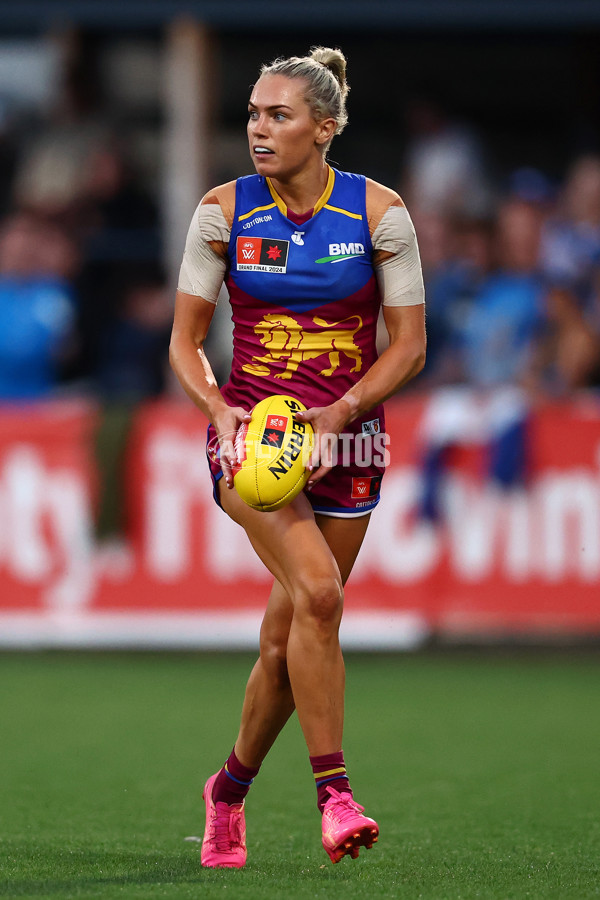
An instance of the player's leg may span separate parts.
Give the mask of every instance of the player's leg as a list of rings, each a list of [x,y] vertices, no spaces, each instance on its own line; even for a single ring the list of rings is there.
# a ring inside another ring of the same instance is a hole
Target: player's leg
[[[207,812],[207,819],[202,849],[202,865],[210,867],[242,867],[246,862],[244,800],[265,756],[294,709],[294,702],[285,659],[285,649],[293,608],[285,589],[275,579],[261,629],[261,654],[249,678],[243,706],[240,730],[234,748],[221,770],[209,779],[204,790]]]
[[[352,858],[358,857],[360,845],[370,848],[378,838],[379,830],[376,821],[364,815],[364,808],[355,802],[348,780],[342,748],[336,753],[310,757],[317,788],[317,804],[322,814],[322,835],[324,848],[334,863],[348,853]],[[344,583],[348,579],[366,532],[370,515],[342,518],[316,514],[316,520],[338,564]]]
[[[311,507],[303,494],[282,510],[267,514],[255,511],[245,504],[238,495],[220,484],[221,505],[234,520],[244,527],[256,551],[285,591],[292,605],[292,622],[289,627],[290,633],[299,607],[309,606],[312,598],[318,600],[316,623],[318,630],[324,630],[326,619],[336,631],[341,611],[341,580],[335,560],[315,522]],[[246,861],[245,831],[243,797],[258,769],[244,764],[238,757],[234,749],[223,770],[208,779],[203,794],[206,805],[206,823],[201,855],[202,865],[209,867],[242,867]],[[315,730],[320,715],[323,729],[331,730],[333,746],[341,739],[341,720],[338,716],[344,702],[333,704],[337,714],[333,722],[325,721],[325,710],[319,709],[316,716],[310,709],[298,709],[301,724]],[[274,694],[269,690],[261,663],[255,675],[255,680],[263,689],[256,698],[266,703],[270,729],[281,727],[283,716],[290,711],[288,698],[284,710],[273,710]],[[321,684],[331,682],[333,690],[338,690],[339,677],[332,679],[330,673],[332,659],[320,660],[314,653],[314,664],[319,670],[316,676],[321,678]],[[243,795],[239,803],[231,803],[212,793],[219,778],[221,791],[227,782]],[[298,706],[293,676],[290,681],[294,703]],[[311,667],[311,660],[307,660],[307,669]],[[275,739],[271,731],[269,740]]]
[[[293,676],[294,653],[301,671],[310,673],[315,666],[305,646],[294,647],[294,638],[299,617],[293,596],[276,589],[271,599],[277,602],[272,604],[265,621],[261,645],[262,658],[257,664],[250,680],[243,718],[243,724],[235,749],[240,757],[251,758],[258,767],[291,711],[291,703],[286,702],[285,692],[271,689],[271,680],[280,687],[287,671],[300,721],[306,737],[317,788],[318,805],[321,812],[331,797],[331,790],[352,797],[341,747],[343,719],[344,668],[336,630],[335,634],[340,667],[336,673],[341,680],[333,685],[334,701],[340,704],[333,714],[327,712],[323,718],[341,720],[339,730],[334,740],[328,734],[329,749],[318,749],[307,734],[306,717],[299,704],[303,702],[305,711],[311,704],[316,707],[316,693],[323,695],[323,684],[327,685],[326,695],[331,693],[332,680],[322,681],[317,685],[307,677]],[[369,516],[337,518],[317,514],[316,523],[332,555],[343,582],[348,579],[367,529]],[[255,699],[259,696],[264,708],[254,716],[250,710],[256,709]],[[369,820],[369,832],[361,843],[366,843],[373,832],[373,822]],[[270,617],[277,608],[279,614],[268,627]],[[250,536],[259,552],[256,534]],[[312,643],[310,648],[314,653],[314,636],[308,635]],[[356,809],[352,808],[352,820],[356,822]],[[308,695],[302,701],[304,689]]]
[[[322,532],[316,524],[312,510],[303,494],[283,510],[266,515],[252,510],[234,493],[223,489],[220,496],[223,506],[233,519],[244,527],[256,551],[280,584],[288,599],[277,588],[263,634],[264,666],[262,660],[252,675],[248,704],[265,704],[268,723],[264,745],[256,733],[241,740],[238,749],[242,759],[245,752],[257,761],[265,754],[291,712],[292,706],[285,689],[285,675],[282,664],[284,643],[287,635],[286,660],[292,694],[311,757],[321,760],[332,754],[341,754],[343,722],[344,669],[338,637],[342,605],[342,579],[336,558]],[[357,855],[356,840],[365,845],[376,833],[376,824],[358,814],[350,792],[330,798],[329,813],[337,823],[331,848],[324,842],[325,848],[334,862],[347,852]],[[246,848],[234,861],[218,861],[226,856],[215,852],[217,812],[221,808],[222,828],[228,828],[227,821],[243,815],[243,807],[217,802],[215,809],[211,799],[214,776],[206,785],[207,826],[203,848],[203,865],[244,865]],[[352,545],[351,535],[355,534],[355,557],[366,529],[366,522],[334,526],[323,524],[331,540],[339,549],[341,567],[349,574],[353,560],[342,550]],[[233,780],[246,787],[258,768],[250,769],[237,758],[234,751],[235,772]],[[349,818],[355,836],[344,835],[344,846],[338,841],[340,809],[346,828]],[[269,670],[276,671],[282,690],[273,692],[270,687]],[[356,830],[361,821],[369,833]],[[232,852],[241,849],[231,842]]]
[[[288,672],[287,655],[289,632],[293,617],[293,603],[281,584],[275,579],[261,628],[260,643],[260,656],[249,678],[242,713],[241,726],[235,745],[235,752],[239,760],[249,768],[260,766],[279,733],[287,721],[295,706]],[[350,574],[366,532],[369,516],[363,516],[354,521],[317,515],[316,521],[332,552],[341,574],[344,585]]]
[[[260,638],[260,655],[250,675],[246,689],[239,732],[234,749],[239,760],[248,767],[259,767],[294,709],[295,705],[287,668],[287,642],[293,614],[293,606],[288,594],[279,581],[275,580],[271,592],[261,627]]]
[[[370,514],[360,516],[343,518],[324,515],[316,512],[315,519],[317,524],[336,560],[344,585],[348,580],[364,539],[370,519]]]
[[[244,527],[256,552],[285,590],[291,600],[293,612],[287,645],[287,667],[298,716],[310,753],[328,752],[342,741],[344,670],[339,646],[338,633],[343,597],[342,579],[335,558],[315,521],[314,514],[305,496],[301,494],[291,504],[280,510],[266,514],[250,509],[235,492],[222,489],[221,503],[231,517]]]

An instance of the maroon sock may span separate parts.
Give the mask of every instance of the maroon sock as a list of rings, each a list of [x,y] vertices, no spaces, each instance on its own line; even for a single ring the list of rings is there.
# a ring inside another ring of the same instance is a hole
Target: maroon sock
[[[255,776],[258,774],[259,768],[249,768],[243,765],[237,758],[234,748],[225,764],[218,774],[212,788],[212,798],[214,803],[223,802],[232,805],[242,803],[247,794]]]
[[[321,813],[331,795],[326,788],[331,787],[339,792],[352,793],[346,771],[344,760],[343,751],[320,756],[309,756],[315,779],[317,790],[317,798],[318,807]]]

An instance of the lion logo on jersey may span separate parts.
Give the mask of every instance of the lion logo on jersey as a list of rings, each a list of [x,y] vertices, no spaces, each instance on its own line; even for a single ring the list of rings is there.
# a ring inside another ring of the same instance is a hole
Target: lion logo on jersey
[[[362,320],[360,316],[354,315],[337,322],[330,323],[319,317],[313,318],[313,322],[323,330],[317,331],[306,331],[293,317],[283,314],[267,314],[254,327],[255,332],[267,350],[265,356],[254,356],[252,362],[242,366],[243,371],[253,375],[266,376],[271,374],[270,366],[286,362],[285,371],[274,374],[276,378],[291,379],[301,363],[328,354],[329,366],[321,370],[320,375],[331,376],[340,365],[340,353],[354,362],[351,372],[359,372],[362,367],[362,355],[361,350],[354,341],[354,335],[362,328]],[[352,320],[358,321],[356,327],[339,327]]]

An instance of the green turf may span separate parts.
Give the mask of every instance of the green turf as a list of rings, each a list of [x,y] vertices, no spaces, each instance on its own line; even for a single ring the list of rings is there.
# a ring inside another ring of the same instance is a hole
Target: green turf
[[[297,722],[288,725],[256,781],[247,807],[249,864],[242,872],[201,870],[197,844],[183,839],[202,833],[201,788],[204,778],[219,766],[234,740],[244,682],[252,662],[246,655],[0,655],[0,895],[12,897],[209,898],[328,898],[432,898],[544,898],[583,900],[600,896],[600,663],[591,657],[349,656],[345,751],[357,797],[380,822],[381,840],[372,850],[332,867],[322,850],[310,771]]]

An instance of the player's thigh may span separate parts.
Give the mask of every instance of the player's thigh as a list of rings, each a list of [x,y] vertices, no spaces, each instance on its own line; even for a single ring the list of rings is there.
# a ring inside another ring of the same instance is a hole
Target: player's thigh
[[[370,514],[350,519],[344,519],[316,514],[315,519],[335,558],[344,584],[349,576],[363,541],[369,522]],[[293,602],[283,585],[275,578],[261,627],[261,654],[270,656],[275,663],[278,659],[285,659],[286,647],[294,611]]]
[[[366,533],[371,514],[345,518],[322,515],[317,513],[315,517],[318,526],[322,533],[336,560],[344,585],[347,581],[357,557]]]
[[[329,590],[333,596],[337,591],[341,600],[341,576],[334,554],[316,522],[314,513],[306,497],[302,493],[283,509],[267,513],[254,510],[245,503],[235,491],[222,486],[223,478],[219,483],[221,504],[232,519],[244,528],[252,545],[260,558],[287,593],[293,603],[300,597],[316,593],[324,596]]]

